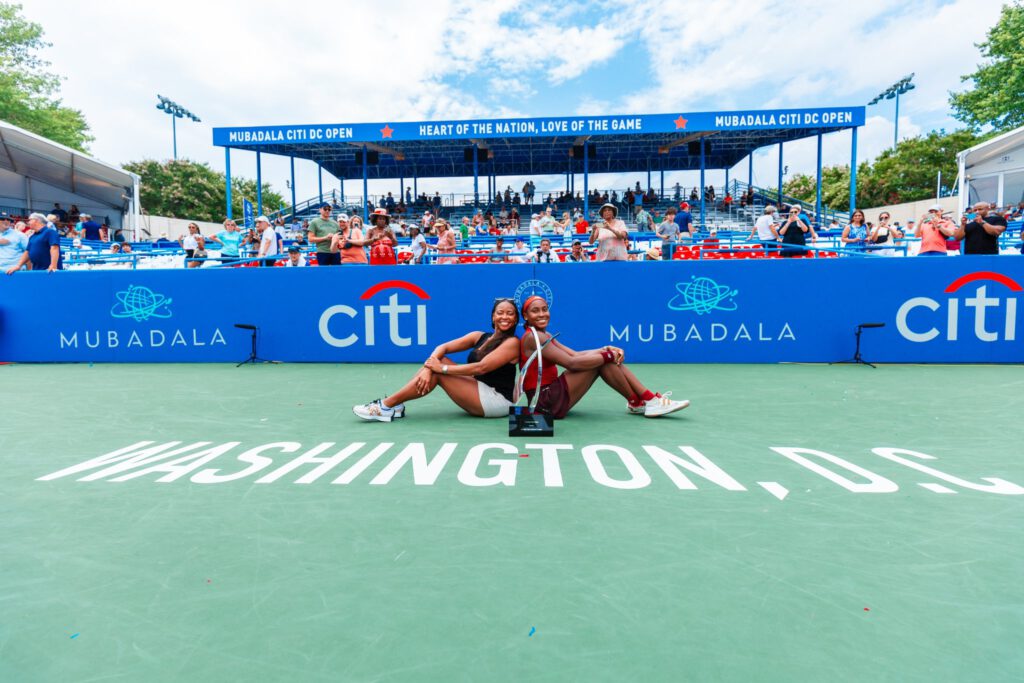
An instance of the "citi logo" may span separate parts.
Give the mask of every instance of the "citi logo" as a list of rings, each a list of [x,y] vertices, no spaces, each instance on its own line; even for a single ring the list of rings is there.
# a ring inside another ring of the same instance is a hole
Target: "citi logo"
[[[981,271],[959,277],[944,290],[946,294],[954,294],[968,285],[978,283],[972,291],[964,291],[965,297],[951,296],[945,300],[944,332],[946,342],[959,340],[961,306],[965,315],[970,316],[969,309],[973,309],[973,334],[979,340],[986,342],[1015,341],[1018,296],[989,296],[989,283],[995,283],[1015,294],[1022,291],[1021,285],[1007,276],[995,272]],[[944,333],[937,326],[943,325],[941,309],[943,304],[929,297],[914,297],[903,303],[896,313],[896,325],[899,332],[905,339],[914,342],[929,342]],[[929,313],[917,311],[925,308]]]
[[[379,319],[385,320],[390,341],[394,346],[405,347],[412,345],[414,336],[402,336],[403,330],[415,336],[415,344],[421,346],[427,344],[426,308],[424,304],[411,305],[399,303],[399,295],[396,291],[389,296],[386,304],[375,306],[371,303],[364,305],[361,311],[344,304],[333,305],[324,310],[319,320],[319,330],[321,338],[329,345],[341,348],[350,346],[361,341],[366,346],[375,346],[377,342],[377,325]],[[387,280],[374,285],[360,295],[360,300],[367,301],[383,291],[394,289],[409,292],[422,300],[430,300],[429,295],[417,285],[398,280]],[[333,319],[340,316],[348,319],[347,323],[332,323]],[[413,309],[415,309],[415,321],[407,320]],[[344,336],[338,336],[339,330],[350,332]],[[414,333],[410,328],[415,323]],[[362,331],[362,337],[357,333]]]

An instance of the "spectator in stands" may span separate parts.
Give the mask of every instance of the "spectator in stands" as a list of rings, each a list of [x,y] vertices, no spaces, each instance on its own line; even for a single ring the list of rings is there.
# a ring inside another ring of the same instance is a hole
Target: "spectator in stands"
[[[81,214],[81,218],[82,222],[80,231],[82,239],[96,241],[101,241],[100,228],[101,228],[100,224],[92,220],[91,214]]]
[[[0,212],[0,270],[6,271],[20,261],[23,253],[27,250],[29,238],[14,226],[8,214]]]
[[[666,211],[665,219],[661,223],[657,225],[655,230],[656,235],[662,239],[661,254],[665,260],[670,260],[674,258],[674,242],[678,242],[680,238],[680,230],[679,225],[676,221],[677,211],[675,208],[670,206]]]
[[[350,220],[346,214],[339,214],[338,221],[340,231],[331,236],[330,252],[339,254],[341,264],[368,264],[365,246],[372,243],[372,239],[364,235],[362,228],[362,219],[358,216],[353,216]]]
[[[571,251],[566,257],[565,261],[568,262],[578,263],[585,262],[587,259],[586,255],[583,251],[581,240],[574,240],[571,246]]]
[[[470,232],[470,222],[468,217],[462,216],[459,228],[462,244],[468,244]],[[478,213],[473,220],[473,230],[476,234],[480,234],[482,230],[485,234],[486,232],[485,223],[482,215]]]
[[[596,222],[591,232],[589,244],[598,243],[597,261],[627,261],[627,248],[628,232],[623,221],[617,217],[617,208],[609,203],[602,205],[599,211],[600,220]]]
[[[1008,228],[1006,219],[991,210],[991,206],[985,202],[978,202],[973,206],[974,216],[970,221],[967,216],[961,217],[961,224],[954,236],[956,240],[964,240],[964,247],[963,254],[968,255],[999,255],[998,237]]]
[[[865,223],[865,216],[862,210],[857,209],[851,215],[849,224],[843,230],[840,240],[848,249],[863,251],[868,241],[868,229]]]
[[[397,264],[395,249],[397,241],[390,227],[390,219],[386,209],[381,208],[374,211],[369,218],[371,225],[369,233],[370,255],[370,265],[393,265]]]
[[[782,257],[788,257],[803,255],[806,243],[806,235],[810,230],[810,226],[801,217],[801,211],[798,205],[790,208],[787,220],[778,231],[784,245],[793,245],[782,249]]]
[[[196,223],[190,223],[187,227],[188,233],[182,236],[178,240],[186,254],[186,259],[192,258],[198,245],[197,239],[200,235],[199,228]]]
[[[647,231],[655,229],[653,219],[643,206],[641,206],[635,215],[635,222],[638,231]]]
[[[493,263],[503,263],[508,262],[508,251],[504,249],[504,241],[502,237],[498,237],[495,241],[495,246],[490,253],[489,261]]]
[[[695,202],[699,200],[699,194],[696,185],[692,190],[689,196],[689,202]]]
[[[442,202],[439,192],[435,192],[435,194],[432,201],[435,215],[439,216]]]
[[[209,237],[209,239],[221,245],[221,260],[226,262],[237,261],[240,256],[240,247],[242,243],[243,236],[235,222],[229,218],[224,221],[224,230],[216,234]]]
[[[556,220],[553,216],[553,211],[551,207],[547,207],[539,219],[540,234],[550,233],[554,232]]]
[[[572,234],[573,223],[568,211],[564,211],[561,220],[555,222],[554,229],[555,234],[560,236],[564,240],[567,236]]]
[[[733,198],[729,192],[727,191],[722,203],[725,210],[728,211],[730,210],[733,203]]]
[[[509,257],[507,260],[514,263],[527,263],[530,259],[530,249],[526,246],[522,236],[517,236],[513,248],[509,252]]]
[[[188,268],[197,268],[202,267],[203,263],[208,256],[205,246],[205,238],[201,235],[197,235],[196,240],[196,247],[190,257],[187,257],[186,264]]]
[[[692,239],[693,234],[695,230],[695,226],[690,211],[690,204],[683,201],[680,205],[680,209],[676,214],[674,219],[679,228],[679,234],[680,238]]]
[[[122,243],[126,241],[122,230],[123,229],[119,228],[115,230],[113,237],[113,242]]]
[[[115,255],[122,253],[122,243],[117,242],[113,242],[110,247],[110,253]]]
[[[775,248],[779,239],[778,226],[776,219],[776,209],[774,205],[766,205],[763,215],[758,218],[747,240],[753,239],[755,233],[759,242],[766,251]]]
[[[261,261],[261,266],[266,267],[272,267],[279,253],[278,240],[278,236],[270,220],[265,216],[258,216],[255,222],[259,238],[259,245],[257,251],[257,257],[266,260]]]
[[[396,203],[393,197],[391,192],[388,192],[384,201],[384,208],[390,212],[394,211]]]
[[[896,226],[891,226],[889,223],[891,216],[888,212],[884,211],[879,214],[878,224],[874,226],[868,236],[868,243],[876,246],[894,244],[895,240],[903,237],[903,235]],[[895,255],[895,251],[890,248],[878,249],[878,254],[888,256]]]
[[[531,220],[529,226],[529,235],[531,239],[531,243],[536,239],[539,245],[539,240],[542,235],[542,232],[540,226],[540,214],[534,212],[531,216]]]
[[[411,239],[411,249],[412,255],[411,264],[418,265],[423,263],[424,256],[427,250],[427,244],[422,234],[422,229],[418,226],[414,225],[410,227]]]
[[[636,196],[631,189],[627,189],[624,195],[624,200],[627,206],[629,213],[633,213],[633,208],[636,202]]]
[[[331,218],[332,208],[330,204],[325,202],[319,206],[320,216],[310,221],[308,232],[308,241],[316,246],[316,258],[319,266],[326,266],[341,265],[341,256],[339,252],[332,248],[332,237],[341,230],[339,223]],[[338,216],[343,217],[347,220],[347,216],[343,213]]]
[[[72,204],[69,209],[67,217],[67,222],[73,225],[78,223],[81,219],[80,211],[76,205]]]
[[[54,203],[54,207],[51,213],[57,217],[57,221],[61,224],[67,223],[67,212],[64,211],[59,203]]]
[[[947,256],[946,238],[954,238],[957,232],[956,226],[942,215],[942,206],[937,204],[932,206],[922,218],[914,234],[921,239],[919,256]]]
[[[133,249],[130,242],[124,242],[121,246],[121,252],[124,254],[132,253]]]
[[[514,236],[518,234],[518,227],[510,223],[503,228],[498,234],[509,236]]]
[[[454,233],[446,221],[439,220],[435,222],[434,227],[437,232],[437,243],[431,247],[438,251],[438,263],[443,265],[448,264],[459,264],[459,260],[455,255],[455,242]]]
[[[286,267],[307,267],[307,262],[299,246],[294,245],[288,246],[288,258],[283,265]]]
[[[6,269],[9,276],[28,264],[33,271],[46,271],[51,272],[62,269],[63,265],[59,234],[54,228],[48,227],[46,217],[38,213],[32,213],[28,220],[28,227],[32,233],[29,237],[26,248],[16,263]]]
[[[589,230],[589,223],[584,215],[580,211],[575,218],[574,225],[575,234],[580,235],[587,234]]]
[[[550,239],[544,237],[541,241],[540,248],[532,255],[532,260],[537,263],[558,263],[559,261],[558,257],[551,249],[551,244]]]

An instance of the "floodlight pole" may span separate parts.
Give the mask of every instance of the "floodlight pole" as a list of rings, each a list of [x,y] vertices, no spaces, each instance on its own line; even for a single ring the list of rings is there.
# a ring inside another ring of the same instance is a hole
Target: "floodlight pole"
[[[815,220],[820,228],[821,222],[822,182],[822,142],[823,136],[820,132],[817,136],[817,153],[816,176]]]
[[[783,179],[783,143],[779,142],[778,163],[778,179],[777,202],[779,208],[781,209],[783,193],[782,189]]]
[[[901,89],[897,89],[895,99],[895,106],[894,129],[894,148],[897,146],[898,142],[899,109],[899,105],[900,99]]]
[[[226,216],[229,220],[233,218],[232,203],[231,170],[230,147],[225,147],[225,179],[226,201]]]
[[[295,161],[294,155],[290,157],[291,196],[292,214],[293,222],[297,216],[296,204]]]
[[[176,142],[176,120],[177,116],[172,114],[172,128],[173,150],[173,157],[176,162],[178,158]]]
[[[705,202],[706,198],[705,181],[706,160],[705,153],[705,140],[701,138],[699,142],[700,146],[700,226],[702,231],[705,226]]]
[[[263,216],[262,191],[261,155],[261,154],[258,150],[256,153],[257,197],[257,216]]]
[[[856,207],[857,168],[857,148],[858,130],[856,126],[851,129],[852,134],[851,147],[851,161],[849,197],[849,211],[851,219]]]
[[[365,225],[369,219],[368,198],[368,152],[367,147],[365,144],[362,149],[362,164],[363,186],[363,204],[362,211],[364,223]]]

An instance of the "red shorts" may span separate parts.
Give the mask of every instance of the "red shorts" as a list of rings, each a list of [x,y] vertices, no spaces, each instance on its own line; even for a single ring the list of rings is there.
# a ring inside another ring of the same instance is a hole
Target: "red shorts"
[[[571,401],[567,381],[563,372],[555,381],[541,387],[537,405],[537,409],[546,413],[557,419],[563,419],[569,411]],[[528,401],[532,402],[533,392],[527,391]]]

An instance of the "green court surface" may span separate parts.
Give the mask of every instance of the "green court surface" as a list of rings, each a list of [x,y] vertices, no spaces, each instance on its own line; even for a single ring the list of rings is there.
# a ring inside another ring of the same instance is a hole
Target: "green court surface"
[[[637,365],[640,378],[693,402],[689,410],[654,421],[627,414],[621,398],[597,385],[549,440],[509,439],[505,421],[465,417],[440,391],[408,405],[408,417],[390,424],[358,422],[350,408],[393,389],[415,369],[408,365],[64,365],[0,366],[6,404],[0,438],[0,681],[1007,681],[1024,679],[1024,499],[1020,420],[1024,415],[1024,367]],[[71,473],[39,479],[140,442],[210,442],[174,457],[169,449],[138,460],[107,460]]]

